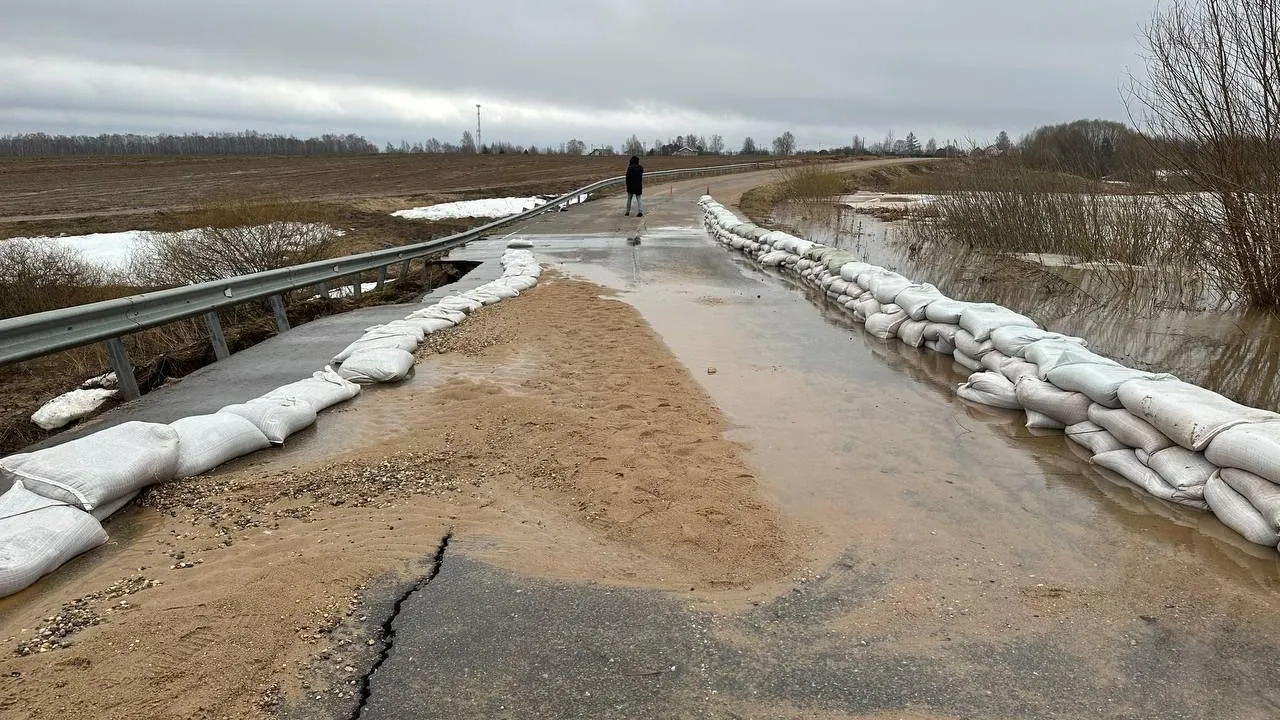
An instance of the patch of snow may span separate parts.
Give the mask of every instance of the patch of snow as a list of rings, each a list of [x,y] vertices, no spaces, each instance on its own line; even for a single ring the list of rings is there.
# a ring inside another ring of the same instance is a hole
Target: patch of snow
[[[532,197],[516,197],[494,198],[452,202],[414,208],[392,212],[393,216],[409,219],[432,220],[467,218],[503,218],[542,206],[553,200],[555,196],[536,196]],[[572,205],[586,202],[588,194],[580,194],[560,204],[558,209],[563,210]]]
[[[354,285],[346,285],[340,287],[329,289],[328,294],[331,299],[338,299],[354,296]],[[360,284],[361,293],[373,292],[377,287],[377,282],[369,282]],[[385,281],[384,286],[394,283],[396,279],[392,278]],[[320,295],[312,295],[312,299],[319,299]]]
[[[936,200],[936,196],[927,194],[891,193],[861,191],[850,195],[844,195],[839,198],[839,202],[856,210],[889,209],[902,210],[915,209],[933,204]]]
[[[46,403],[31,416],[31,421],[45,430],[55,430],[92,414],[109,400],[116,395],[117,390],[105,388],[93,388],[91,389],[77,389],[61,395]]]
[[[113,389],[118,386],[117,374],[113,371],[96,377],[88,379],[80,385],[80,389],[87,389],[102,388]]]
[[[509,249],[522,249],[535,247],[530,240],[519,238],[509,240],[506,246]]]

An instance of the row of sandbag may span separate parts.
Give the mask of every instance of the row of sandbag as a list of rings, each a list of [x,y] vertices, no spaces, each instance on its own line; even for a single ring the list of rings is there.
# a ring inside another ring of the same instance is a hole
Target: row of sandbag
[[[1067,438],[1089,450],[1094,464],[1113,472],[1157,498],[1190,507],[1210,510],[1224,523],[1252,542],[1275,547],[1280,544],[1280,414],[1238,404],[1221,395],[1170,376],[1133,369],[1090,351],[1085,340],[1043,330],[1033,320],[998,305],[952,300],[928,283],[916,283],[892,271],[860,261],[853,254],[742,221],[708,195],[701,200],[708,232],[718,241],[747,255],[760,265],[793,272],[846,310],[874,336],[949,355],[971,375],[956,394],[969,402],[1025,412],[1028,428],[1063,431]]]
[[[285,385],[247,402],[227,406],[214,413],[183,418],[168,424],[129,421],[50,448],[0,458],[0,575],[0,597],[17,592],[74,557],[107,541],[101,521],[128,503],[147,485],[201,474],[235,458],[278,444],[314,423],[319,412],[359,395],[360,383],[391,382],[405,378],[413,365],[412,351],[427,335],[457,325],[472,311],[535,286],[541,270],[530,251],[509,249],[502,257],[503,277],[473,290],[445,298],[398,321],[371,328],[333,359],[340,369],[327,367],[302,380]]]

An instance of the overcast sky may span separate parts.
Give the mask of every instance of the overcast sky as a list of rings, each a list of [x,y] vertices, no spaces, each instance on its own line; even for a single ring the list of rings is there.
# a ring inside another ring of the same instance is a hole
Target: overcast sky
[[[483,104],[484,139],[546,144],[578,136],[590,145],[620,143],[634,131],[646,142],[682,133],[721,134],[732,149],[748,134],[763,142],[790,128],[802,147],[848,143],[854,133],[878,139],[888,132],[989,142],[1001,128],[1016,136],[1037,125],[1088,117],[1125,120],[1121,86],[1141,67],[1139,29],[1156,8],[1156,0],[602,0],[36,0],[5,0],[0,25],[0,132],[200,132],[249,129],[305,135],[356,132],[376,142],[458,137],[475,123],[475,103]]]

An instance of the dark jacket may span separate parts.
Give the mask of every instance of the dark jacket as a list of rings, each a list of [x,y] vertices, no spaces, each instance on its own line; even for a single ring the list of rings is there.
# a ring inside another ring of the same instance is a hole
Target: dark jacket
[[[626,191],[628,194],[641,195],[643,187],[643,174],[644,170],[642,165],[637,164],[628,166],[626,173]]]

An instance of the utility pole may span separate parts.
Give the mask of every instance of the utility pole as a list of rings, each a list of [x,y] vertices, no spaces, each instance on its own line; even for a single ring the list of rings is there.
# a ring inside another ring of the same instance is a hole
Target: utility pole
[[[477,117],[477,153],[482,152],[483,146],[481,131],[481,105],[476,103]]]

